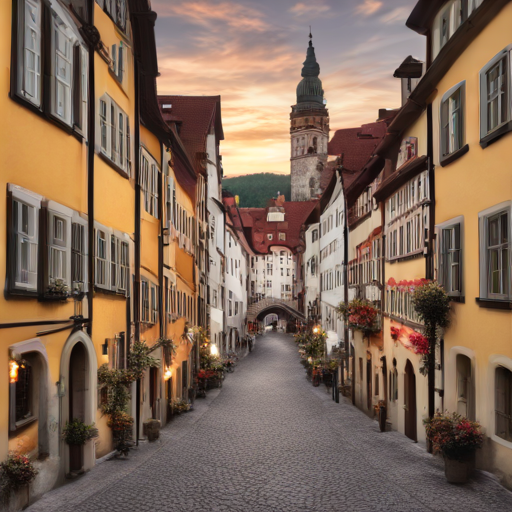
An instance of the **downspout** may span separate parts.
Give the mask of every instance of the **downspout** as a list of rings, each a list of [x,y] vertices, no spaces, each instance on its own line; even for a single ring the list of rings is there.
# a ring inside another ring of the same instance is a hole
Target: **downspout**
[[[344,169],[342,163],[337,169],[339,174],[342,186],[344,206],[344,216],[343,237],[344,241],[343,256],[344,265],[343,263],[344,295],[344,300],[345,304],[348,304],[348,237],[349,233],[348,226],[348,213],[346,191],[344,183],[342,170]],[[347,376],[348,378],[349,366],[349,353],[350,349],[349,338],[349,331],[347,321],[344,319],[344,339],[345,361],[344,365],[346,368]],[[352,363],[352,373],[351,377],[352,385],[352,401],[355,405],[355,397],[354,360]],[[344,371],[342,374],[342,382],[344,385]]]
[[[158,203],[158,217],[160,220],[160,231],[158,243],[158,269],[159,291],[159,328],[160,338],[164,337],[165,318],[164,313],[163,291],[164,287],[163,266],[163,240],[164,220],[163,215],[164,207],[163,209],[164,197],[163,192],[164,188],[162,183],[163,179],[163,173],[165,158],[165,145],[161,143],[161,170],[162,170],[158,184],[158,196],[160,199]]]
[[[135,332],[135,341],[140,341],[140,295],[141,275],[140,271],[141,259],[140,247],[141,229],[141,198],[140,175],[140,74],[138,61],[135,57],[134,62],[135,96],[134,147],[135,195],[135,210],[134,243],[134,266],[135,276],[133,294],[134,305],[133,305]],[[139,446],[140,421],[141,379],[136,380],[136,445]]]
[[[427,104],[427,147],[429,186],[430,201],[429,208],[429,227],[425,275],[427,279],[433,279],[434,275],[433,268],[434,255],[433,253],[435,226],[435,174],[433,162],[433,132],[432,103]],[[435,345],[436,341],[434,336],[434,339],[429,339],[430,349],[428,371],[428,410],[429,418],[433,418],[435,411]]]
[[[88,55],[88,86],[88,131],[87,172],[87,204],[88,226],[88,289],[87,293],[88,317],[87,333],[92,339],[93,327],[93,302],[95,275],[94,244],[94,174],[95,146],[95,50],[96,44],[93,37],[86,40],[89,42]],[[94,7],[95,3],[91,2],[89,6],[89,13],[90,27],[94,27],[93,21]]]

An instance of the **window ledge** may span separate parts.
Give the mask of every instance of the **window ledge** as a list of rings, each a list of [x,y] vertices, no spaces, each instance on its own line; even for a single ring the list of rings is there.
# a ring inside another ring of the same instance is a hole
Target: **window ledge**
[[[100,151],[100,152],[97,153],[101,160],[102,160],[106,163],[125,179],[129,179],[129,177],[128,173],[111,160],[109,157]]]
[[[15,427],[14,433],[15,432],[36,421],[37,421],[37,417],[35,416],[31,416],[29,417],[24,419],[16,422],[15,425],[16,429]]]
[[[455,161],[461,157],[469,151],[469,145],[467,144],[461,148],[448,155],[441,157],[440,162],[441,167],[443,167]]]
[[[420,330],[425,328],[424,324],[417,323],[399,316],[394,316],[396,315],[384,312],[383,311],[383,316],[389,318],[389,319],[402,324],[406,326],[410,327],[416,330]]]
[[[463,296],[449,296],[449,300],[452,302],[461,303],[465,303],[465,297]]]
[[[475,300],[480,307],[484,308],[504,310],[512,310],[512,301],[510,300],[491,299],[485,298],[481,298],[477,297]]]
[[[493,131],[487,135],[481,138],[480,142],[480,146],[484,149],[490,145],[495,142],[508,132],[512,131],[512,121],[509,121]]]

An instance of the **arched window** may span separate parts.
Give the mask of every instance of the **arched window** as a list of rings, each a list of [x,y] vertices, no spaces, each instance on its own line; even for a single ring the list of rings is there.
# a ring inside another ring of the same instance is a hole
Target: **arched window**
[[[314,153],[317,153],[318,147],[318,142],[317,137],[313,137],[312,145]]]

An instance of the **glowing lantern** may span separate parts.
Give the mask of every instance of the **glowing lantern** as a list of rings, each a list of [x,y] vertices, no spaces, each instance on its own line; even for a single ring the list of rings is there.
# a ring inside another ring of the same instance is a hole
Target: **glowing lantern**
[[[166,369],[164,373],[164,380],[167,381],[171,378],[172,374],[172,370],[171,367],[166,367]]]
[[[10,382],[15,384],[18,380],[18,370],[19,366],[17,362],[13,360],[12,359],[9,363],[9,372]]]
[[[212,357],[218,355],[218,349],[216,345],[214,344],[212,344],[210,349]]]

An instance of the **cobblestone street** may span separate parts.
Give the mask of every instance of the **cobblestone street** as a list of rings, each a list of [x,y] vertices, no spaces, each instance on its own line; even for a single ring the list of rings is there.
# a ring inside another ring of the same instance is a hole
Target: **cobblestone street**
[[[233,374],[228,375],[221,390],[210,391],[207,398],[197,400],[195,410],[178,418],[165,428],[159,441],[150,445],[145,443],[126,460],[108,460],[78,480],[49,493],[29,508],[30,512],[107,512],[150,511],[161,512],[268,511],[306,512],[319,511],[404,511],[465,511],[512,511],[512,495],[487,474],[478,472],[469,484],[462,486],[449,485],[445,480],[442,461],[427,454],[424,449],[397,432],[380,433],[376,422],[368,418],[341,396],[339,404],[335,404],[323,386],[315,388],[307,381],[291,335],[269,334],[258,339],[254,351],[241,361]]]

